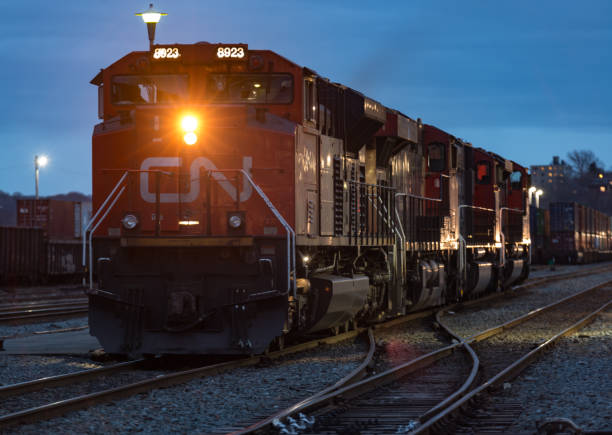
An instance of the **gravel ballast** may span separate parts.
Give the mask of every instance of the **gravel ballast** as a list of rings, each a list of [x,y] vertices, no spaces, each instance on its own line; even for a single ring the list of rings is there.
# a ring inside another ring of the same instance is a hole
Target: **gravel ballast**
[[[49,321],[38,323],[32,323],[20,325],[0,325],[0,337],[20,337],[33,334],[34,332],[58,330],[68,328],[74,328],[86,326],[88,325],[88,320],[87,315],[66,320],[56,321]]]
[[[0,351],[0,386],[4,386],[17,383],[29,381],[41,378],[85,370],[102,366],[102,364],[85,358],[66,356],[43,356],[21,355],[4,355]]]
[[[547,277],[567,273],[577,273],[609,267],[612,267],[612,262],[602,262],[600,263],[583,264],[579,265],[578,264],[566,265],[555,265],[554,270],[551,270],[550,266],[544,265],[532,265],[529,277],[531,279]]]
[[[173,387],[156,390],[112,403],[98,406],[90,409],[73,412],[62,417],[34,424],[18,426],[10,429],[7,433],[33,434],[72,433],[121,433],[142,432],[155,434],[176,433],[198,433],[225,432],[237,426],[246,426],[261,418],[271,415],[335,383],[359,365],[367,353],[367,346],[361,338],[355,341],[326,346],[273,361],[269,366],[239,368],[223,374],[196,380]]]
[[[505,433],[534,433],[538,422],[553,418],[569,418],[583,430],[594,431],[612,431],[612,364],[610,360],[612,353],[612,310],[608,309],[593,323],[572,336],[564,338],[552,351],[548,352],[537,362],[528,368],[510,384],[510,388],[492,397],[493,404],[499,406],[510,398],[523,404],[523,412],[514,425],[507,429]]]
[[[477,307],[458,312],[450,312],[443,316],[443,321],[460,336],[467,337],[520,316],[538,308],[602,283],[612,280],[612,272],[605,273],[560,281],[534,288],[519,291],[512,297],[491,302],[489,308]]]
[[[375,335],[377,342],[376,366],[375,366],[376,372],[381,372],[443,347],[449,344],[449,338],[445,334],[441,334],[439,330],[433,328],[434,322],[432,318],[428,317],[407,322],[407,323],[389,328],[375,330]]]

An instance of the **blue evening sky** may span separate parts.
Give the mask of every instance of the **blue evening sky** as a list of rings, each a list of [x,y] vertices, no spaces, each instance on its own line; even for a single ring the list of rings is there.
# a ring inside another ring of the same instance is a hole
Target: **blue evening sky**
[[[605,0],[577,2],[564,0],[462,1],[410,0],[396,1],[270,0],[218,2],[199,0],[157,0],[154,6],[170,14],[158,25],[157,43],[244,42],[253,48],[270,49],[329,78],[358,90],[382,103],[526,165],[548,163],[553,155],[564,156],[573,149],[592,149],[609,169],[612,164],[612,50],[612,2]],[[50,164],[41,171],[41,195],[78,191],[91,193],[90,148],[92,127],[97,121],[97,89],[88,83],[99,70],[130,51],[147,49],[146,27],[134,13],[147,9],[149,1],[122,0],[54,1],[28,0],[1,2],[0,51],[0,190],[30,194],[34,192],[33,157],[36,153],[49,154]]]

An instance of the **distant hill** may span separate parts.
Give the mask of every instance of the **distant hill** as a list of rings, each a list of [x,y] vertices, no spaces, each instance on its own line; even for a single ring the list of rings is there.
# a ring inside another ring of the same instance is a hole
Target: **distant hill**
[[[16,200],[20,198],[25,199],[33,197],[23,195],[18,192],[11,194],[4,192],[0,190],[0,226],[16,226]],[[83,202],[91,201],[91,195],[86,195],[80,192],[71,192],[64,194],[60,194],[44,197],[46,199],[52,199],[74,201],[85,201]]]

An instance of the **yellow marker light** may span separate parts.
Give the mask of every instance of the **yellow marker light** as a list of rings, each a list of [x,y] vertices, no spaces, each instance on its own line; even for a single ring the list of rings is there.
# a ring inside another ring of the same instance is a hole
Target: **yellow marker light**
[[[185,143],[188,145],[194,145],[197,141],[197,135],[193,132],[189,132],[185,134],[183,138]]]
[[[197,220],[181,220],[183,221],[179,221],[179,225],[184,226],[191,226],[198,225],[201,223]]]
[[[193,132],[197,129],[198,125],[198,121],[196,117],[189,115],[185,115],[181,120],[181,128],[182,128],[184,132],[188,133]]]

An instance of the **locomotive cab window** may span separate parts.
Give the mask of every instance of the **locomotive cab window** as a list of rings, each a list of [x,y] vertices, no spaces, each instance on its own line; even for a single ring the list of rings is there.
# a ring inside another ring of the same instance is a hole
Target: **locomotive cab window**
[[[522,188],[522,173],[519,171],[515,171],[511,174],[510,178],[511,188],[513,190],[521,190]]]
[[[476,182],[479,184],[491,184],[491,167],[490,162],[486,161],[479,161],[476,166]]]
[[[212,102],[226,103],[269,104],[290,104],[293,100],[293,77],[289,74],[212,74],[207,77],[207,90],[208,100]]]
[[[164,104],[179,103],[185,100],[188,94],[188,75],[121,75],[112,77],[111,92],[111,99],[112,103],[118,105],[141,104]]]
[[[446,170],[446,148],[444,144],[438,143],[433,143],[428,146],[428,162],[429,170],[433,172],[440,172]]]

